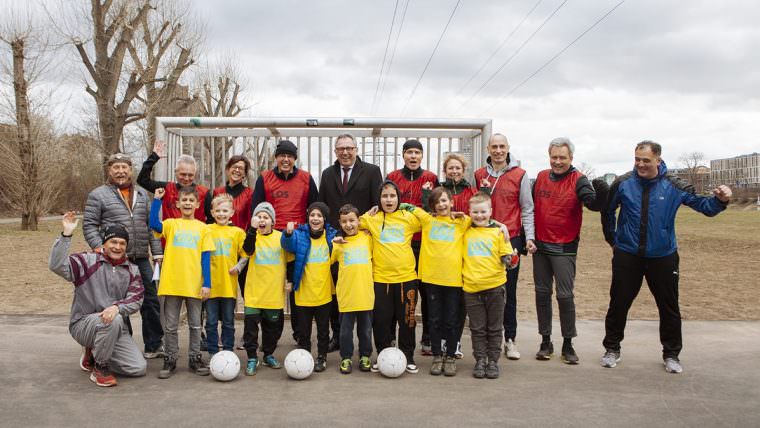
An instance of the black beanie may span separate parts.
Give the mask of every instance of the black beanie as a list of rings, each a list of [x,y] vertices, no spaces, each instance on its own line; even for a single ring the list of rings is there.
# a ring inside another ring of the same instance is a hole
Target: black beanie
[[[277,144],[275,152],[275,156],[282,154],[289,154],[293,156],[297,159],[298,155],[297,151],[298,151],[297,147],[294,143],[289,140],[282,140]]]
[[[412,140],[407,140],[403,145],[402,149],[402,153],[409,149],[415,148],[416,149],[420,149],[418,150],[423,151],[423,147],[421,143],[417,140],[415,139],[410,139]]]
[[[330,212],[329,208],[325,203],[317,201],[318,202],[314,202],[309,205],[306,212],[308,216],[314,209],[318,209],[321,213],[326,221],[328,217]]]
[[[104,231],[103,242],[105,243],[110,239],[115,237],[125,239],[128,243],[129,239],[129,235],[125,227],[119,224],[110,224],[105,227]]]

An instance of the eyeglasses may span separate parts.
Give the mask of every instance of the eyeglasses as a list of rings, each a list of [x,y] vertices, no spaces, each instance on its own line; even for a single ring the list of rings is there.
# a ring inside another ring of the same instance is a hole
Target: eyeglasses
[[[357,148],[355,147],[336,147],[335,150],[337,152],[351,152],[355,150]]]

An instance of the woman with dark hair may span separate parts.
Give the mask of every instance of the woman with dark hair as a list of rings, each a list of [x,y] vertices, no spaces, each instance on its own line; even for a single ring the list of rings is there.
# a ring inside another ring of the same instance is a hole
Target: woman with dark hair
[[[232,224],[246,231],[250,225],[251,213],[252,189],[245,184],[250,168],[250,162],[247,157],[240,155],[234,155],[226,162],[225,171],[227,181],[225,185],[214,188],[212,198],[206,198],[205,207],[207,223],[213,223],[214,221],[211,215],[211,201],[214,197],[224,193],[231,195],[233,199],[234,214],[231,219]]]

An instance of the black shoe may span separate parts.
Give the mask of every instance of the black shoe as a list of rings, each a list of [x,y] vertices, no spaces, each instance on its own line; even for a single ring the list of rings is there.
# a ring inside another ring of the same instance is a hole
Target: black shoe
[[[192,357],[190,357],[189,364],[189,370],[200,376],[206,376],[210,374],[210,371],[207,362],[203,360],[202,356],[199,354]]]
[[[321,355],[319,356],[318,356],[316,361],[314,365],[314,372],[322,372],[326,370],[326,357],[325,355]]]
[[[579,363],[579,359],[571,343],[565,343],[562,348],[561,357],[563,363],[571,365],[575,365]]]
[[[500,371],[498,365],[496,361],[489,361],[487,365],[485,370],[485,374],[486,378],[491,379],[496,379],[499,377]]]
[[[162,368],[159,373],[158,378],[161,379],[167,379],[173,375],[176,369],[176,360],[168,356],[164,356],[164,363]]]
[[[334,337],[329,341],[327,352],[330,353],[340,350],[340,346],[338,338]]]
[[[484,378],[486,374],[486,361],[483,359],[479,359],[481,360],[477,360],[472,372],[473,376],[474,377],[480,379]]]
[[[536,360],[550,360],[553,353],[553,342],[541,342],[539,351],[536,354]]]

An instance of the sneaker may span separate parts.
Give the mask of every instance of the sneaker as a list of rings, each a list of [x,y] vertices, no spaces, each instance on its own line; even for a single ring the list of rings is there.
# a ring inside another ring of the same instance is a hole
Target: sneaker
[[[427,341],[422,341],[420,342],[421,346],[421,355],[424,356],[431,356],[432,354],[432,347],[430,342],[429,340]]]
[[[243,343],[239,344],[236,348],[238,350],[245,350],[245,347]]]
[[[446,344],[446,339],[441,339],[441,352],[442,354],[446,354],[447,347]]]
[[[496,379],[499,377],[500,371],[499,367],[496,361],[489,361],[485,369],[485,377],[489,379]]]
[[[258,358],[253,357],[255,358],[249,358],[247,362],[245,373],[248,376],[254,376],[260,363],[258,359]]]
[[[430,372],[431,375],[440,376],[443,372],[443,357],[441,356],[434,356]]]
[[[459,342],[458,341],[457,346],[455,353],[455,358],[458,359],[462,359],[464,356],[461,346],[461,342]],[[519,358],[519,352],[517,352],[518,356],[518,360]]]
[[[362,356],[364,357],[360,357],[359,363],[359,367],[360,371],[365,372],[370,372],[372,367],[372,364],[370,358],[366,356]]]
[[[579,363],[579,359],[571,343],[566,343],[568,344],[563,344],[561,354],[561,361],[566,364],[572,365],[576,365]]]
[[[110,371],[107,365],[94,364],[92,368],[92,372],[90,374],[90,380],[95,383],[99,386],[104,387],[109,387],[117,385],[117,380]]]
[[[343,359],[340,364],[340,373],[345,374],[350,374],[352,371],[352,360],[350,359]]]
[[[154,359],[161,358],[165,356],[165,353],[163,345],[160,345],[156,350],[152,351],[145,351],[143,354],[145,359]]]
[[[539,351],[536,354],[536,360],[550,360],[553,353],[553,342],[541,342]]]
[[[82,347],[82,353],[80,357],[79,365],[82,371],[91,372],[95,364],[94,355],[93,357],[92,348]]]
[[[197,375],[202,376],[209,376],[210,372],[208,364],[202,357],[200,354],[194,356],[189,358],[189,370]]]
[[[377,362],[376,362],[372,364],[370,370],[373,373],[378,373],[379,371],[379,367]]]
[[[485,377],[486,367],[486,363],[485,359],[479,359],[481,360],[477,360],[473,369],[472,373],[475,378],[481,379]]]
[[[279,369],[282,367],[280,362],[271,354],[266,356],[265,355],[263,363],[264,365],[273,369]]]
[[[412,374],[417,374],[419,371],[419,369],[417,365],[413,362],[406,364],[406,372]]]
[[[512,339],[508,339],[505,344],[504,351],[508,359],[513,360],[520,360],[521,355],[517,348],[516,344]]]
[[[607,350],[601,359],[601,366],[608,368],[615,368],[617,364],[621,359],[620,352],[616,351]]]
[[[448,377],[455,376],[456,374],[456,358],[448,357],[448,356],[444,358],[443,367],[443,371],[444,375]]]
[[[665,372],[669,373],[680,374],[683,370],[682,366],[679,360],[675,358],[666,358],[664,361]]]
[[[316,360],[315,364],[314,365],[314,372],[321,372],[325,371],[326,367],[326,356],[324,355],[319,355]]]
[[[330,353],[340,350],[340,346],[338,338],[334,337],[332,338],[328,344],[328,347],[327,352]]]
[[[176,360],[168,356],[168,355],[164,357],[164,362],[163,366],[158,375],[158,379],[167,379],[171,377],[174,373],[176,369]]]

